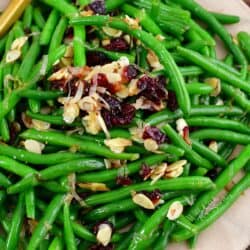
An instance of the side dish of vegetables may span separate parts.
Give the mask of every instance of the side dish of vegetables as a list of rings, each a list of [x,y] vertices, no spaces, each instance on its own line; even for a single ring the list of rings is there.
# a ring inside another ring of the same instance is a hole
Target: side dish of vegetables
[[[166,250],[170,241],[187,241],[193,250],[199,233],[216,221],[250,185],[250,34],[242,32],[233,38],[223,26],[241,21],[237,16],[209,12],[193,0],[105,0],[76,0],[34,0],[26,6],[22,15],[6,33],[0,37],[0,250],[15,250],[20,249],[79,250]],[[222,60],[217,57],[215,35],[222,40],[228,54]],[[232,153],[238,144],[241,148],[240,153],[232,159]],[[243,176],[237,183],[232,180],[239,172],[243,172]],[[227,189],[227,194],[218,201],[218,194]]]

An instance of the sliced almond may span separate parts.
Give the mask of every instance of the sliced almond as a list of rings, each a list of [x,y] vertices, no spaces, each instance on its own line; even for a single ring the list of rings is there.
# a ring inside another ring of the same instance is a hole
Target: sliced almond
[[[79,116],[80,112],[79,106],[77,104],[73,103],[66,103],[64,106],[63,120],[68,124],[69,124],[73,123],[75,119]]]
[[[167,163],[164,163],[160,164],[161,165],[154,167],[152,170],[152,174],[151,172],[150,177],[152,180],[151,184],[153,184],[162,177],[164,176],[168,166]]]
[[[173,202],[170,206],[167,214],[167,218],[172,221],[177,219],[178,218],[179,218],[183,211],[183,206],[181,202],[177,201]]]
[[[147,55],[147,60],[151,67],[155,70],[162,70],[164,68],[162,64],[160,62],[156,54],[151,50],[150,49]]]
[[[101,127],[98,119],[98,112],[90,112],[88,115],[82,118],[82,123],[88,133],[95,135],[99,133],[101,131]]]
[[[182,118],[179,118],[178,120],[177,118],[176,125],[177,128],[176,128],[178,132],[182,137],[183,135],[183,131],[185,127],[188,127],[188,125],[186,121]]]
[[[69,71],[67,67],[63,67],[65,68],[62,68],[51,75],[48,79],[50,81],[55,81],[65,79],[69,79],[71,75],[69,72]]]
[[[181,161],[177,161],[169,165],[166,170],[165,177],[170,178],[176,178],[180,176],[183,173],[184,169],[184,165],[188,162],[185,160],[179,160]]]
[[[139,24],[139,20],[137,19],[132,18],[127,15],[126,14],[124,20],[131,28],[135,29],[139,29],[140,28]]]
[[[107,26],[104,26],[102,29],[105,34],[111,37],[115,37],[116,38],[121,36],[122,35],[122,31],[120,30],[115,29]]]
[[[151,210],[155,209],[155,205],[154,204],[147,196],[142,193],[137,193],[132,196],[132,198],[133,202],[138,205],[146,209],[151,209]]]
[[[155,38],[160,41],[164,41],[165,39],[165,37],[163,35],[159,34],[158,35],[157,34]]]
[[[81,188],[90,190],[95,192],[98,191],[107,191],[111,190],[105,185],[107,184],[101,183],[78,183],[78,186]]]
[[[11,45],[11,50],[21,50],[21,49],[24,45],[28,39],[28,38],[27,36],[23,36],[21,37],[20,37],[14,40]]]
[[[110,225],[108,224],[102,223],[104,224],[99,225],[98,231],[96,237],[97,241],[104,246],[107,246],[110,242],[112,234],[112,229]]]
[[[41,154],[43,149],[45,148],[45,145],[42,143],[38,141],[30,139],[28,139],[24,141],[24,146],[27,151],[39,154]]]
[[[11,63],[15,61],[21,57],[21,51],[19,50],[11,50],[7,52],[6,59],[6,63]]]
[[[212,141],[210,142],[208,147],[213,151],[217,153],[218,151],[218,143],[216,141]]]
[[[212,77],[214,78],[208,78],[204,81],[207,83],[212,87],[213,87],[214,91],[212,92],[211,96],[218,96],[220,94],[221,90],[221,82],[219,78]]]
[[[102,46],[106,46],[110,44],[111,40],[110,42],[110,39],[104,39],[101,41],[102,45]]]
[[[145,139],[144,141],[144,145],[145,149],[151,152],[154,152],[158,150],[159,146],[156,141],[150,138],[149,139]]]
[[[108,139],[104,140],[104,144],[110,148],[110,150],[116,153],[122,153],[124,151],[125,147],[130,146],[132,145],[132,141],[124,138],[116,138],[112,139]]]
[[[45,131],[49,129],[50,127],[50,123],[34,119],[32,119],[32,124],[34,128],[40,131]]]
[[[90,10],[84,10],[80,12],[80,15],[83,16],[91,16],[95,13],[93,11],[89,9]]]

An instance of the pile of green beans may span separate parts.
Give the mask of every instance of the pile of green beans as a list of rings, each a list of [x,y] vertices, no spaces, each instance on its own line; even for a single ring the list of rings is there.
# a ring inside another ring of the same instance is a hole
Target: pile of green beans
[[[30,1],[21,18],[0,39],[0,250],[28,249],[71,250],[127,250],[165,250],[170,242],[187,240],[194,250],[199,233],[216,221],[238,198],[250,185],[250,98],[250,34],[244,31],[238,33],[234,41],[224,25],[237,24],[241,17],[207,11],[194,0],[136,0],[77,1],[59,0]],[[206,212],[221,191],[227,187],[240,171],[242,176],[213,210]],[[220,38],[228,50],[224,60],[216,55],[216,35]],[[232,157],[232,153],[239,144],[240,152]]]

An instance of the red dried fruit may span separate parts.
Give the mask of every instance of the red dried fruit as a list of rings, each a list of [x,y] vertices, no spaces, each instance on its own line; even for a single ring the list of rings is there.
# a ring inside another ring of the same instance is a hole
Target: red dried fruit
[[[114,250],[115,249],[113,244],[111,243],[110,243],[106,246],[105,246],[98,244],[94,245],[89,248],[89,250]]]
[[[116,183],[117,185],[128,186],[132,184],[134,182],[127,176],[118,176],[116,179]]]
[[[166,136],[166,135],[161,132],[157,127],[150,126],[146,126],[144,129],[142,137],[144,140],[147,139],[152,139],[158,143],[156,144],[161,144],[165,142],[166,142],[167,137]]]
[[[106,94],[102,96],[108,104],[109,104],[110,108],[109,110],[105,109],[102,110],[102,116],[108,128],[115,126],[127,125],[130,124],[133,119],[135,115],[135,108],[131,105],[127,103],[123,103],[119,101],[119,100],[112,96]]]
[[[168,92],[167,106],[169,110],[174,111],[178,108],[178,104],[175,92],[170,90]]]
[[[109,63],[110,61],[106,56],[104,53],[100,52],[93,51],[89,51],[88,53],[87,51],[87,65],[90,66],[103,65]]]
[[[189,135],[189,127],[185,126],[187,127],[184,127],[183,132],[183,138],[187,144],[191,145],[191,141]]]
[[[131,80],[136,78],[138,74],[139,73],[137,68],[135,68],[137,67],[133,65],[129,65],[125,67],[124,67],[123,71],[122,76],[125,81],[126,82],[130,82]]]
[[[104,15],[106,13],[105,2],[104,0],[97,0],[93,1],[90,5],[89,3],[89,6],[93,12],[94,11],[97,15],[98,14]]]
[[[107,78],[105,74],[101,73],[98,73],[92,80],[92,84],[94,83],[101,87],[103,87],[107,89],[111,94],[115,94],[116,92],[120,90],[120,85],[118,84],[113,84],[109,83]]]
[[[147,180],[150,176],[152,172],[152,168],[150,168],[147,164],[143,164],[142,163],[141,168],[139,172],[140,177],[141,176],[143,180]]]
[[[144,97],[150,100],[156,104],[160,104],[160,101],[166,100],[167,98],[167,91],[165,87],[166,83],[166,79],[163,77],[159,77],[153,78],[146,75],[144,75],[138,80],[137,85],[140,90],[141,90],[139,95]]]
[[[126,41],[125,39],[118,37],[120,38],[113,38],[111,39],[109,44],[105,46],[104,46],[107,50],[116,51],[124,52],[129,50],[129,45]]]
[[[160,190],[157,189],[151,192],[145,191],[140,192],[142,193],[148,197],[154,204],[157,204],[161,198],[162,197],[162,193],[161,195]]]

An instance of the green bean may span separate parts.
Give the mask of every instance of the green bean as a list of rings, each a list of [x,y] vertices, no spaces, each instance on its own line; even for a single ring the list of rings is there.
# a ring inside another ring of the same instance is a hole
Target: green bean
[[[27,90],[19,91],[18,95],[19,94],[22,97],[35,99],[40,101],[41,100],[46,100],[55,99],[63,95],[64,93],[61,91],[48,91],[34,90],[31,89]]]
[[[91,173],[80,175],[77,176],[77,180],[81,182],[102,182],[109,181],[117,179],[116,178],[119,174],[120,170],[116,169],[112,169],[107,171],[108,170],[98,172],[98,174],[96,173]],[[161,154],[163,155],[153,155],[129,164],[125,167],[124,171],[129,175],[129,174],[133,174],[139,172],[140,169],[142,164],[146,164],[150,166],[153,165],[158,164],[162,162],[167,159],[167,155],[165,154]]]
[[[192,133],[191,136],[191,138],[197,139],[199,140],[210,139],[222,141],[227,141],[233,143],[245,144],[249,144],[250,142],[250,136],[236,132],[231,131],[229,130],[211,129],[204,129]]]
[[[15,37],[16,38],[22,37],[25,36],[25,33],[23,29],[23,24],[21,22],[17,21],[14,26],[13,29]],[[22,54],[22,58],[27,52],[28,48],[28,43],[26,42],[23,46],[21,50]],[[14,68],[12,74],[15,75],[14,70]],[[17,64],[14,65],[15,68],[15,65],[19,65]]]
[[[50,13],[50,14],[43,28],[40,36],[40,45],[48,45],[51,40],[54,29],[55,29],[59,19],[59,14],[57,10],[53,9]]]
[[[69,147],[73,146],[77,146],[78,147],[80,152],[82,152],[99,155],[100,156],[104,156],[108,158],[115,159],[120,159],[135,160],[138,158],[138,154],[122,153],[113,153],[112,151],[105,147],[97,144],[97,143],[89,141],[85,142],[79,139],[75,138],[71,136],[65,135],[61,133],[49,131],[45,132],[46,131],[41,131],[40,130],[38,134],[37,131],[33,129],[29,129],[24,132],[20,135],[23,138],[28,139],[26,138],[33,139],[55,145]]]
[[[75,16],[78,12],[77,8],[73,5],[69,3],[65,0],[61,0],[59,5],[57,0],[42,0],[42,2],[50,6],[54,9],[55,9],[60,12],[64,15],[69,16],[67,17]]]
[[[197,228],[194,224],[189,221],[184,215],[181,215],[175,222],[177,226],[178,226],[189,231],[194,234],[197,234],[198,229]]]
[[[222,82],[221,85],[222,93],[223,93],[231,99],[238,105],[244,109],[246,109],[248,112],[250,109],[250,102],[244,92],[243,92],[239,89]]]
[[[229,54],[223,59],[223,60],[225,64],[230,65],[228,66],[233,66],[234,62],[233,61],[233,55]]]
[[[140,40],[147,46],[153,50],[156,54],[168,73],[175,90],[179,104],[184,113],[184,114],[188,114],[190,110],[190,102],[187,90],[186,90],[184,81],[179,70],[172,57],[161,43],[155,38],[150,34],[144,31],[135,29],[131,29],[125,22],[121,20],[116,18],[112,18],[112,19],[108,16],[97,16],[93,17],[76,18],[71,19],[71,24],[78,24],[89,25],[89,24],[101,26],[105,25],[114,28],[119,29],[131,35]]]
[[[56,178],[76,172],[82,172],[94,170],[101,169],[104,167],[104,163],[102,161],[95,159],[87,158],[83,158],[85,159],[80,159],[69,162],[62,163],[52,166],[49,167],[39,172],[34,172],[27,175],[20,181],[10,187],[9,186],[8,192],[10,193],[14,193],[19,192],[25,190],[29,187],[38,185],[40,181],[44,181],[56,179]]]
[[[28,166],[20,163],[5,156],[0,156],[0,168],[4,169],[9,172],[13,173],[19,176],[23,177],[29,174],[34,173],[35,173],[35,170]]]
[[[144,223],[148,218],[148,216],[146,214],[142,209],[142,208],[137,207],[133,212],[136,218],[139,222]]]
[[[238,46],[233,43],[231,36],[225,28],[217,21],[215,17],[203,8],[196,2],[193,0],[177,0],[178,5],[179,4],[186,9],[187,9],[192,13],[203,21],[208,24],[208,25],[223,41],[232,53],[237,61],[241,64],[242,68],[242,73],[243,79],[245,78],[247,70],[247,64],[246,60],[244,56],[238,47]]]
[[[212,168],[212,164],[207,160],[204,158],[203,158],[197,153],[193,150],[192,151],[192,147],[185,142],[175,131],[170,125],[167,124],[163,126],[163,130],[171,140],[171,141],[179,147],[183,149],[185,152],[184,156],[193,164],[199,167],[203,167],[207,169],[211,169]]]
[[[211,13],[217,20],[218,21],[223,24],[232,24],[240,22],[240,17],[238,16],[228,14],[224,14],[215,12],[211,12]]]
[[[167,213],[168,213],[169,208],[173,202],[180,202],[183,204],[187,204],[188,197],[183,196],[169,201],[162,206],[151,215],[151,216],[144,224],[133,238],[128,249],[130,250],[143,249],[141,246],[143,241],[148,241],[148,240],[155,232],[158,227],[162,222],[165,218]]]
[[[216,164],[221,167],[225,167],[227,164],[223,157],[222,157],[212,150],[207,147],[203,144],[196,140],[193,140],[192,138],[192,148],[198,153],[210,161]]]
[[[0,239],[0,248],[2,249],[6,249],[6,246],[5,241],[1,236]]]
[[[20,239],[20,234],[24,217],[25,210],[24,205],[24,194],[20,194],[18,200],[17,205],[13,214],[13,216],[11,226],[6,243],[6,250],[10,250],[17,249],[18,247],[18,243]]]
[[[28,80],[30,73],[40,53],[40,45],[38,39],[35,39],[30,47],[28,51],[24,57],[19,69],[18,73],[17,73],[21,80],[26,81]]]
[[[82,159],[86,157],[86,155],[74,153],[66,152],[60,152],[48,154],[42,154],[42,155],[34,153],[28,151],[23,149],[17,148],[4,144],[0,144],[0,154],[4,156],[8,156],[9,157],[25,163],[29,163],[37,165],[52,165],[77,159]]]
[[[190,83],[186,85],[188,92],[191,95],[209,95],[213,92],[213,88],[210,85],[202,83]]]
[[[9,127],[8,123],[6,119],[2,119],[0,122],[0,131],[1,137],[4,142],[8,142],[10,139],[10,134]]]
[[[227,106],[209,105],[194,105],[191,110],[190,117],[195,116],[220,116],[227,115],[229,116],[240,115],[244,114],[243,110],[237,107],[231,106],[232,107]],[[151,125],[151,126],[159,124],[162,122],[170,122],[175,120],[176,119],[183,117],[183,115],[182,111],[178,109],[174,112],[172,112],[166,109],[166,110],[158,112],[149,116],[145,121],[145,123]]]
[[[204,177],[179,177],[179,178],[167,180],[159,180],[155,183],[150,185],[150,182],[145,182],[128,186],[129,187],[125,187],[115,190],[107,192],[109,193],[96,194],[88,197],[85,201],[88,206],[93,206],[121,199],[129,196],[131,191],[141,191],[143,190],[148,191],[152,191],[158,189],[161,191],[187,190],[204,190],[213,188],[214,184],[208,178]]]
[[[46,209],[46,210],[43,216],[39,221],[32,235],[29,243],[27,247],[27,250],[33,250],[37,249],[40,243],[44,238],[50,229],[54,222],[59,212],[63,205],[65,197],[65,195],[56,195],[52,200]]]
[[[31,189],[26,190],[25,194],[25,198],[26,214],[27,218],[34,219],[35,219],[35,193],[33,188],[29,188]]]
[[[49,250],[63,250],[63,245],[62,241],[60,237],[56,236],[51,243],[48,249]]]
[[[11,181],[3,174],[0,172],[0,187],[2,187],[6,188],[11,185]]]
[[[30,28],[32,24],[33,13],[34,9],[32,5],[31,4],[27,6],[24,12],[23,18],[22,22],[23,20],[23,25],[24,29],[30,29]]]
[[[73,44],[74,54],[74,66],[78,67],[85,66],[86,62],[85,48],[84,44],[86,39],[86,34],[85,29],[83,26],[79,25],[75,25],[73,26],[74,32]]]
[[[189,126],[200,127],[207,127],[224,129],[228,129],[239,132],[249,134],[250,132],[250,128],[242,123],[238,122],[239,121],[232,120],[225,118],[209,117],[201,116],[203,117],[199,117],[187,118],[186,121],[187,122]]]
[[[65,45],[60,45],[51,52],[49,53],[48,58],[47,70],[46,70],[47,72],[51,70],[54,64],[64,56],[67,48]]]
[[[226,169],[219,175],[215,181],[216,187],[214,190],[203,193],[196,201],[187,214],[188,219],[192,221],[196,219],[204,210],[214,197],[223,189],[244,166],[250,158],[250,146],[248,145],[240,154],[236,159],[232,161]]]
[[[68,201],[66,200],[64,204],[63,210],[64,220],[64,235],[65,239],[66,247],[67,250],[75,250],[77,249],[75,237],[73,232],[72,225],[70,217],[70,205]]]
[[[247,174],[240,182],[236,184],[223,200],[213,209],[195,224],[196,228],[200,231],[205,229],[206,228],[210,225],[223,214],[226,210],[230,208],[233,204],[249,186],[250,184],[250,174]],[[176,241],[184,240],[190,238],[193,234],[192,232],[185,230],[181,230],[178,232],[173,233],[172,238]]]
[[[233,86],[237,87],[247,92],[248,93],[250,93],[250,88],[249,84],[240,78],[232,74],[230,74],[223,68],[218,65],[215,65],[209,61],[204,57],[198,53],[184,48],[182,47],[178,47],[177,50],[184,58],[189,60],[206,70],[208,72],[218,77],[227,82]]]
[[[174,155],[174,156],[179,158],[183,156],[185,152],[184,150],[180,148],[173,145],[166,144],[162,144],[159,146],[159,150],[161,150],[165,153],[171,154]]]
[[[5,36],[1,38],[0,41],[0,54],[2,55],[5,49],[5,45],[7,40],[7,36]]]
[[[65,31],[66,31],[68,23],[68,21],[66,17],[61,17],[56,27],[51,39],[49,47],[49,54],[51,53],[61,45]],[[61,7],[61,4],[60,5]]]
[[[6,198],[6,194],[5,191],[1,190],[0,191],[0,204],[2,208],[2,205]]]
[[[35,8],[33,12],[33,18],[35,23],[38,27],[38,28],[42,30],[43,29],[45,25],[45,21],[41,11],[39,8]]]
[[[248,59],[249,63],[250,61],[250,37],[249,33],[242,31],[243,32],[239,32],[237,36],[241,49],[243,50],[245,54]]]

